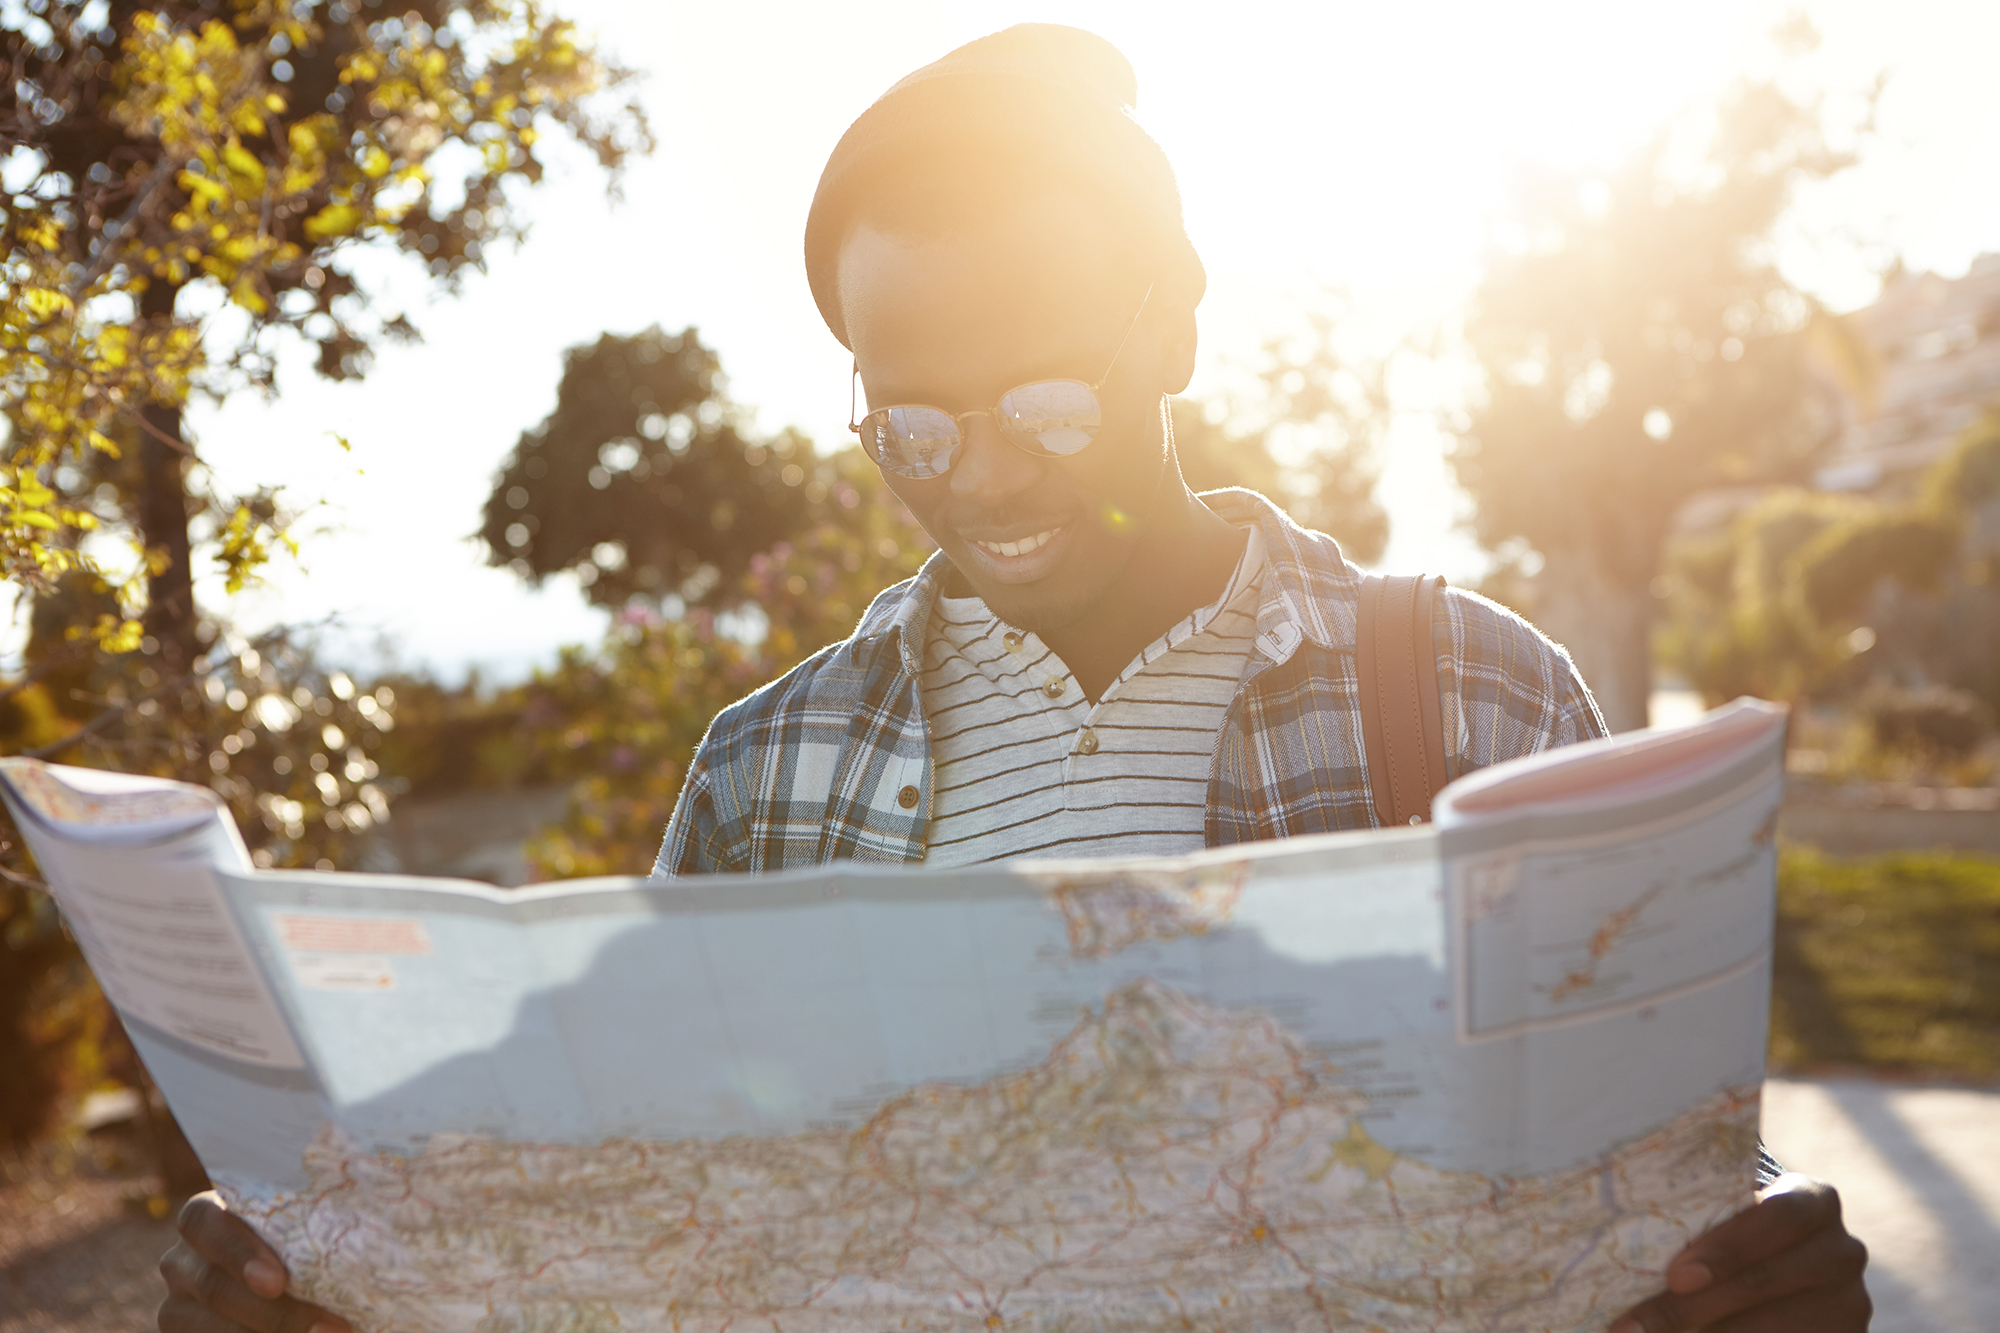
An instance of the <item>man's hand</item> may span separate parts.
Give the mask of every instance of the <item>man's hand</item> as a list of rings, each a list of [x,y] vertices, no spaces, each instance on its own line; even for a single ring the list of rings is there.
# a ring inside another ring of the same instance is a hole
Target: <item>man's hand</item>
[[[322,1333],[349,1333],[346,1323],[319,1308],[285,1296],[286,1275],[277,1255],[211,1191],[191,1198],[177,1217],[178,1240],[158,1265],[170,1292],[157,1314],[161,1333]]]
[[[1866,1329],[1873,1307],[1862,1280],[1867,1248],[1843,1228],[1838,1194],[1831,1185],[1796,1174],[1786,1174],[1760,1192],[1757,1203],[1696,1239],[1671,1262],[1666,1271],[1667,1291],[1637,1306],[1612,1327],[1610,1333],[1671,1333],[1699,1329],[1712,1333],[1859,1333]]]

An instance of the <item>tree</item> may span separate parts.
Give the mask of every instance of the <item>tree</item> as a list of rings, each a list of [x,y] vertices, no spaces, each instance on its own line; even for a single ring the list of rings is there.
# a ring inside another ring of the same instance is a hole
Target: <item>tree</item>
[[[2000,631],[2000,542],[1989,514],[2000,496],[2000,412],[1967,430],[1922,478],[1914,501],[1886,502],[1860,497],[1779,490],[1740,515],[1725,533],[1678,538],[1670,547],[1664,657],[1714,703],[1746,692],[1790,700],[1852,696],[1872,680],[1907,687],[1956,686],[2000,708]]]
[[[1736,516],[1724,531],[1673,540],[1665,563],[1666,621],[1660,642],[1661,660],[1683,674],[1711,706],[1744,694],[1793,702],[1831,689],[1853,660],[1857,641],[1849,639],[1852,626],[1823,618],[1802,583],[1802,556],[1820,547],[1828,533],[1846,530],[1873,517],[1875,507],[1864,499],[1785,488],[1776,490]]]
[[[603,105],[597,95],[627,78],[527,0],[418,0],[389,14],[374,0],[26,0],[0,12],[0,47],[11,74],[0,94],[0,160],[9,190],[0,200],[0,407],[10,427],[0,465],[0,571],[34,595],[26,671],[0,691],[0,749],[205,780],[227,799],[260,864],[327,864],[387,811],[373,744],[391,722],[393,699],[319,666],[306,643],[283,631],[246,642],[201,619],[193,597],[197,553],[214,558],[233,592],[286,537],[276,494],[219,495],[206,480],[182,418],[191,395],[274,388],[276,350],[287,333],[317,345],[319,373],[338,379],[364,375],[373,345],[417,332],[362,282],[358,250],[401,251],[449,291],[494,242],[521,234],[510,206],[518,186],[540,180],[539,137],[563,129],[610,171],[650,141],[636,107]],[[69,1085],[61,1073],[92,1024],[51,1018],[105,1012],[45,910],[18,894],[36,881],[18,840],[0,827],[0,871],[10,886],[0,912],[0,1058],[13,1067],[0,1117],[10,1132],[29,1133]],[[103,536],[128,538],[133,555],[121,566]]]
[[[1706,488],[1800,479],[1833,435],[1830,383],[1815,370],[1814,345],[1845,350],[1846,333],[1785,277],[1775,262],[1772,235],[1799,184],[1835,176],[1856,159],[1819,105],[1795,98],[1769,79],[1743,82],[1721,101],[1706,132],[1664,133],[1608,175],[1545,171],[1525,179],[1468,316],[1465,336],[1484,379],[1483,397],[1457,436],[1450,462],[1476,504],[1476,534],[1491,549],[1528,547],[1542,557],[1537,593],[1541,625],[1572,650],[1615,731],[1646,724],[1655,597],[1667,537],[1685,500]],[[1795,56],[1812,44],[1811,31],[1795,24],[1780,35]]]
[[[0,18],[0,46],[12,74],[0,97],[0,156],[22,184],[7,197],[0,225],[6,304],[0,319],[0,398],[14,426],[0,477],[0,557],[8,577],[41,587],[63,570],[90,564],[77,539],[100,525],[130,531],[144,557],[113,576],[122,613],[144,604],[138,623],[114,615],[98,628],[116,648],[149,641],[169,676],[185,676],[202,650],[193,593],[195,545],[204,543],[235,588],[282,538],[282,516],[269,494],[224,497],[204,488],[182,418],[190,394],[272,386],[277,335],[287,331],[317,344],[319,373],[338,379],[363,375],[377,341],[415,336],[414,328],[363,286],[356,250],[401,250],[449,290],[495,241],[521,234],[510,207],[516,186],[540,179],[539,136],[561,128],[611,170],[650,141],[636,106],[601,108],[595,95],[628,77],[580,43],[572,26],[525,0],[415,0],[393,15],[377,0],[31,0]]]
[[[1392,418],[1387,385],[1389,358],[1368,362],[1345,355],[1335,340],[1345,298],[1330,292],[1307,313],[1306,327],[1298,336],[1268,338],[1248,385],[1205,403],[1177,398],[1171,407],[1175,446],[1185,480],[1196,491],[1242,485],[1271,497],[1304,525],[1334,535],[1348,558],[1369,564],[1380,557],[1388,541],[1388,517],[1373,495],[1381,453]]]
[[[635,598],[656,603],[671,595],[692,606],[713,594],[732,595],[751,558],[833,516],[812,441],[792,430],[766,438],[751,435],[744,413],[729,401],[719,359],[692,328],[667,336],[656,326],[634,335],[603,334],[595,343],[567,350],[554,412],[521,437],[501,469],[486,503],[481,531],[492,564],[508,566],[532,584],[562,570],[575,572],[593,603],[618,607]]]

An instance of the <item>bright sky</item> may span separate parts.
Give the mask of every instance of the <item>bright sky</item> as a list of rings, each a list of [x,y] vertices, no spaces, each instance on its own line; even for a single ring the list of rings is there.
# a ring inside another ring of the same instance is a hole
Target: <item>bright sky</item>
[[[308,518],[302,568],[282,568],[236,611],[247,626],[339,614],[347,656],[385,643],[402,663],[514,678],[567,642],[595,640],[604,624],[566,580],[530,592],[469,541],[492,475],[518,435],[552,409],[562,350],[604,332],[697,325],[766,429],[794,423],[826,445],[844,440],[847,356],[820,323],[804,280],[799,237],[824,156],[853,117],[898,77],[962,42],[1021,20],[1058,20],[1094,29],[1121,46],[1139,73],[1139,115],[1177,165],[1191,233],[1211,275],[1195,394],[1211,391],[1323,280],[1350,288],[1372,330],[1422,329],[1448,317],[1476,279],[1485,219],[1504,195],[1512,162],[1609,163],[1765,51],[1762,37],[1786,7],[1761,0],[1687,0],[1672,8],[1588,0],[1384,4],[960,3],[663,4],[656,0],[568,0],[567,9],[625,62],[651,72],[642,90],[661,148],[629,167],[623,204],[609,206],[589,169],[565,166],[523,204],[534,234],[448,301],[411,293],[425,345],[385,349],[362,385],[328,386],[295,356],[273,403],[242,396],[192,421],[224,486],[284,483],[295,503],[323,499]],[[1989,0],[1831,0],[1805,6],[1826,38],[1820,57],[1827,87],[1857,89],[1885,68],[1891,77],[1871,158],[1845,187],[1808,203],[1808,229],[1873,242],[1872,263],[1897,250],[1913,264],[1956,275],[1983,249],[2000,249],[2000,88],[1989,59],[2000,46],[2000,6]],[[1386,568],[1474,576],[1482,560],[1460,533],[1434,429],[1417,414],[1398,428],[1382,491],[1395,525]],[[1843,308],[1869,300],[1873,283],[1846,241],[1788,253],[1793,272]]]

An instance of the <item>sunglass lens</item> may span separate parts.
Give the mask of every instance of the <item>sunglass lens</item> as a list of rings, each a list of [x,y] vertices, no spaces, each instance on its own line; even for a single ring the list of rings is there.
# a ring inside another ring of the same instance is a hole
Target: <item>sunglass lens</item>
[[[998,419],[1003,430],[1024,447],[1051,456],[1070,456],[1082,450],[1095,438],[1101,424],[1101,407],[1093,391],[1085,383],[1069,380],[1052,380],[1024,385],[1009,392],[998,403]]]
[[[901,476],[918,479],[942,476],[949,468],[961,437],[956,423],[942,410],[919,406],[887,408],[869,414],[862,424],[863,437],[872,456],[881,466]]]

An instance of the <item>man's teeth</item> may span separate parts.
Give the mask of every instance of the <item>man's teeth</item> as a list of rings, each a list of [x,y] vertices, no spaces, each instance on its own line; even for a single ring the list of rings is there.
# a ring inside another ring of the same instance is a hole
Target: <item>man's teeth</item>
[[[983,550],[996,556],[1015,557],[1031,553],[1049,542],[1059,532],[1060,528],[1044,531],[1018,541],[997,543],[980,540],[975,543]]]

